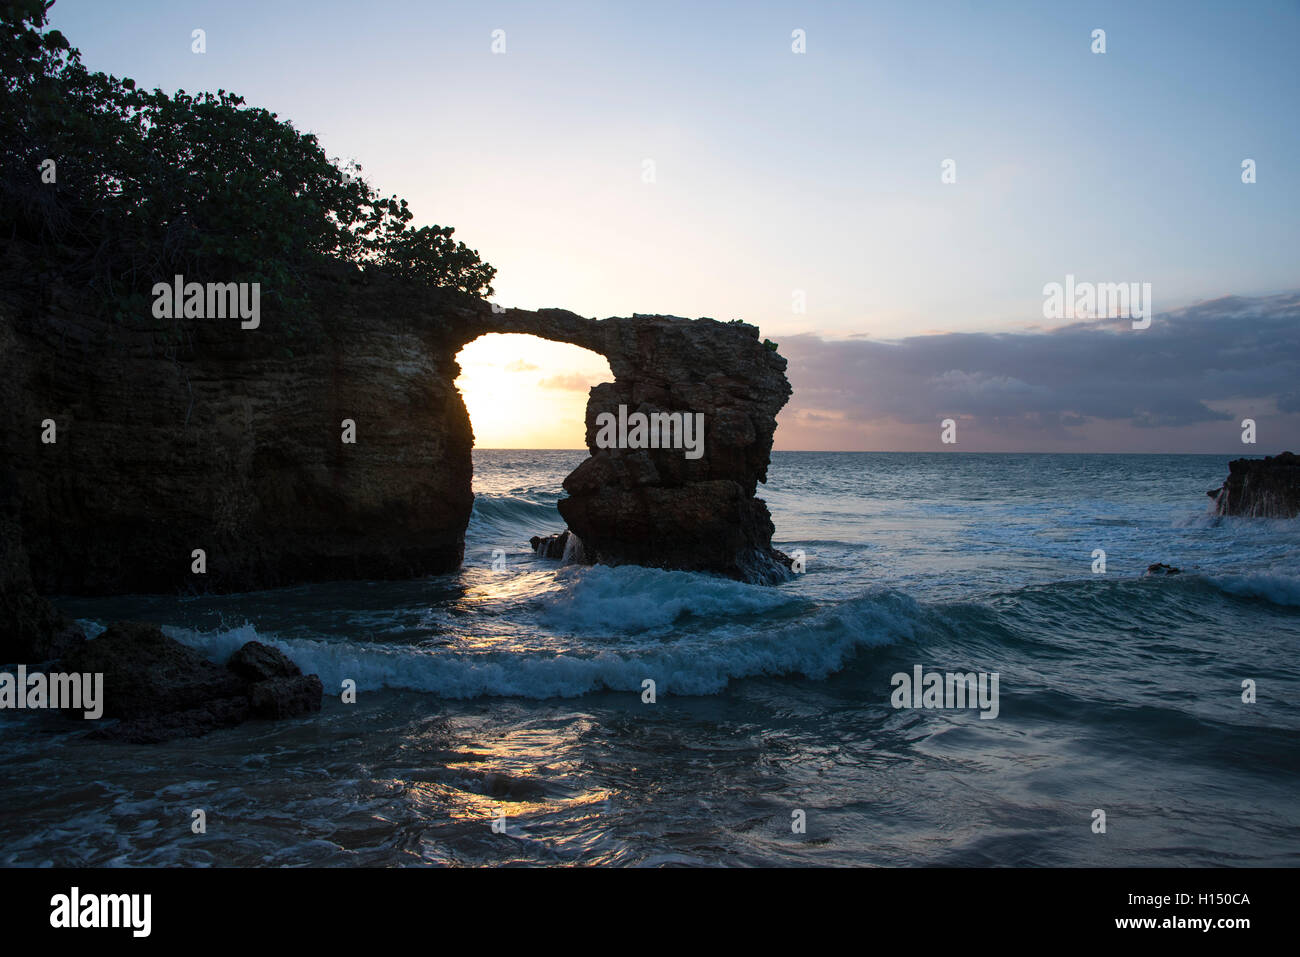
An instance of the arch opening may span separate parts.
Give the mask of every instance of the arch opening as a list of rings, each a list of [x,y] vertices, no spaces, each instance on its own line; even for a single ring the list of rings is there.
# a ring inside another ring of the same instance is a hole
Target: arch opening
[[[486,333],[466,344],[455,357],[461,371],[454,384],[463,398],[474,434],[474,449],[586,450],[585,425],[589,388],[615,379],[606,358],[582,347],[521,333]]]
[[[581,564],[632,565],[711,572],[751,581],[773,581],[788,574],[789,559],[770,546],[774,527],[765,504],[755,493],[765,478],[777,413],[790,394],[784,359],[747,323],[644,314],[595,320],[560,309],[498,311],[485,305],[458,340],[456,383],[464,453],[471,450],[475,465],[462,471],[466,500],[474,499],[465,545],[471,547],[484,529],[486,513],[511,508],[512,528],[519,499],[546,498],[548,517],[556,511],[563,522],[528,531],[530,545],[547,558],[565,528],[579,543]],[[662,423],[691,415],[699,441],[675,440],[664,447]],[[487,454],[503,455],[512,450],[520,454],[511,462],[496,461],[494,489],[485,488]],[[632,412],[660,422],[659,443],[641,425],[623,430]],[[549,477],[537,474],[547,449],[566,458]],[[611,422],[620,422],[615,435],[608,434]],[[559,362],[544,369],[546,357]]]
[[[615,379],[608,362],[602,355],[572,344],[523,333],[486,333],[465,344],[455,358],[461,370],[454,384],[464,401],[474,439],[471,455],[474,508],[466,536],[466,554],[472,564],[483,564],[501,570],[531,556],[536,541],[559,542],[537,550],[539,557],[569,559],[564,547],[572,538],[575,556],[577,540],[568,534],[558,508],[564,480],[588,455],[585,426],[590,388]]]

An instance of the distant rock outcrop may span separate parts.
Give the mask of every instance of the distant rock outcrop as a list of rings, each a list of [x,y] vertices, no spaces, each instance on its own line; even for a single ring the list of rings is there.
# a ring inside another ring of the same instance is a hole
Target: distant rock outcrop
[[[1300,457],[1289,451],[1260,459],[1237,459],[1229,463],[1229,475],[1221,488],[1206,492],[1213,500],[1213,509],[1217,515],[1277,518],[1293,518],[1300,514]]]

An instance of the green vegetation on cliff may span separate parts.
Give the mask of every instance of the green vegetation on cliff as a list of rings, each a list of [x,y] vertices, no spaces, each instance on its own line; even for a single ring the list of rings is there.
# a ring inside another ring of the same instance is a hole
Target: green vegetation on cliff
[[[351,170],[343,170],[325,154],[316,137],[227,91],[195,94],[140,90],[132,79],[88,71],[61,32],[47,28],[51,0],[0,0],[0,236],[39,245],[52,267],[86,282],[117,314],[147,315],[149,287],[174,275],[261,283],[264,300],[272,307],[298,305],[310,299],[309,271],[322,261],[344,261],[427,285],[489,296],[495,270],[443,226],[414,228],[406,200],[380,194]]]

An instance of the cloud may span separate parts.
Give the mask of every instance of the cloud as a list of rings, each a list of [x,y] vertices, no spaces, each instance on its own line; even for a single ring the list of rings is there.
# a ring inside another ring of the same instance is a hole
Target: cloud
[[[1220,407],[1228,400],[1267,400],[1282,413],[1300,413],[1300,294],[1254,299],[1228,297],[1157,316],[1147,330],[1134,330],[1126,320],[1080,322],[1045,331],[924,335],[897,340],[828,340],[812,335],[785,336],[779,344],[795,394],[781,420],[795,430],[835,417],[853,426],[934,426],[946,416],[978,425],[983,434],[1014,438],[1031,449],[1037,440],[1076,437],[1082,427],[1106,422],[1126,429],[1213,428],[1217,434],[1234,415]],[[787,435],[784,448],[813,447]]]
[[[559,375],[539,380],[539,387],[549,389],[572,391],[587,391],[593,383],[589,377],[574,373],[565,375]]]
[[[526,372],[535,371],[540,367],[522,360],[516,360],[504,366],[507,372]]]

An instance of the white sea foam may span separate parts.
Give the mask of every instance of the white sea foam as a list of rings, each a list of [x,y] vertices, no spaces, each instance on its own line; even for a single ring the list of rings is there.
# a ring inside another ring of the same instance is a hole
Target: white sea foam
[[[720,629],[670,640],[618,638],[605,643],[566,644],[563,651],[516,647],[508,638],[488,650],[462,651],[333,640],[287,639],[261,634],[251,625],[208,633],[170,627],[164,631],[216,661],[223,660],[246,641],[257,640],[281,649],[306,672],[319,674],[328,693],[334,693],[345,679],[355,680],[360,690],[391,688],[430,692],[446,697],[515,696],[530,698],[571,697],[602,689],[640,692],[644,678],[654,679],[658,694],[703,695],[721,692],[732,679],[751,676],[797,674],[819,679],[842,668],[859,650],[911,637],[917,605],[898,593],[882,593],[820,609],[796,622],[763,627]]]
[[[799,607],[810,603],[796,592],[683,571],[671,571],[635,566],[564,567],[557,577],[566,587],[556,598],[549,600],[541,616],[543,623],[556,631],[572,633],[610,632],[635,633],[666,629],[685,616],[701,618],[769,613],[784,606]]]

